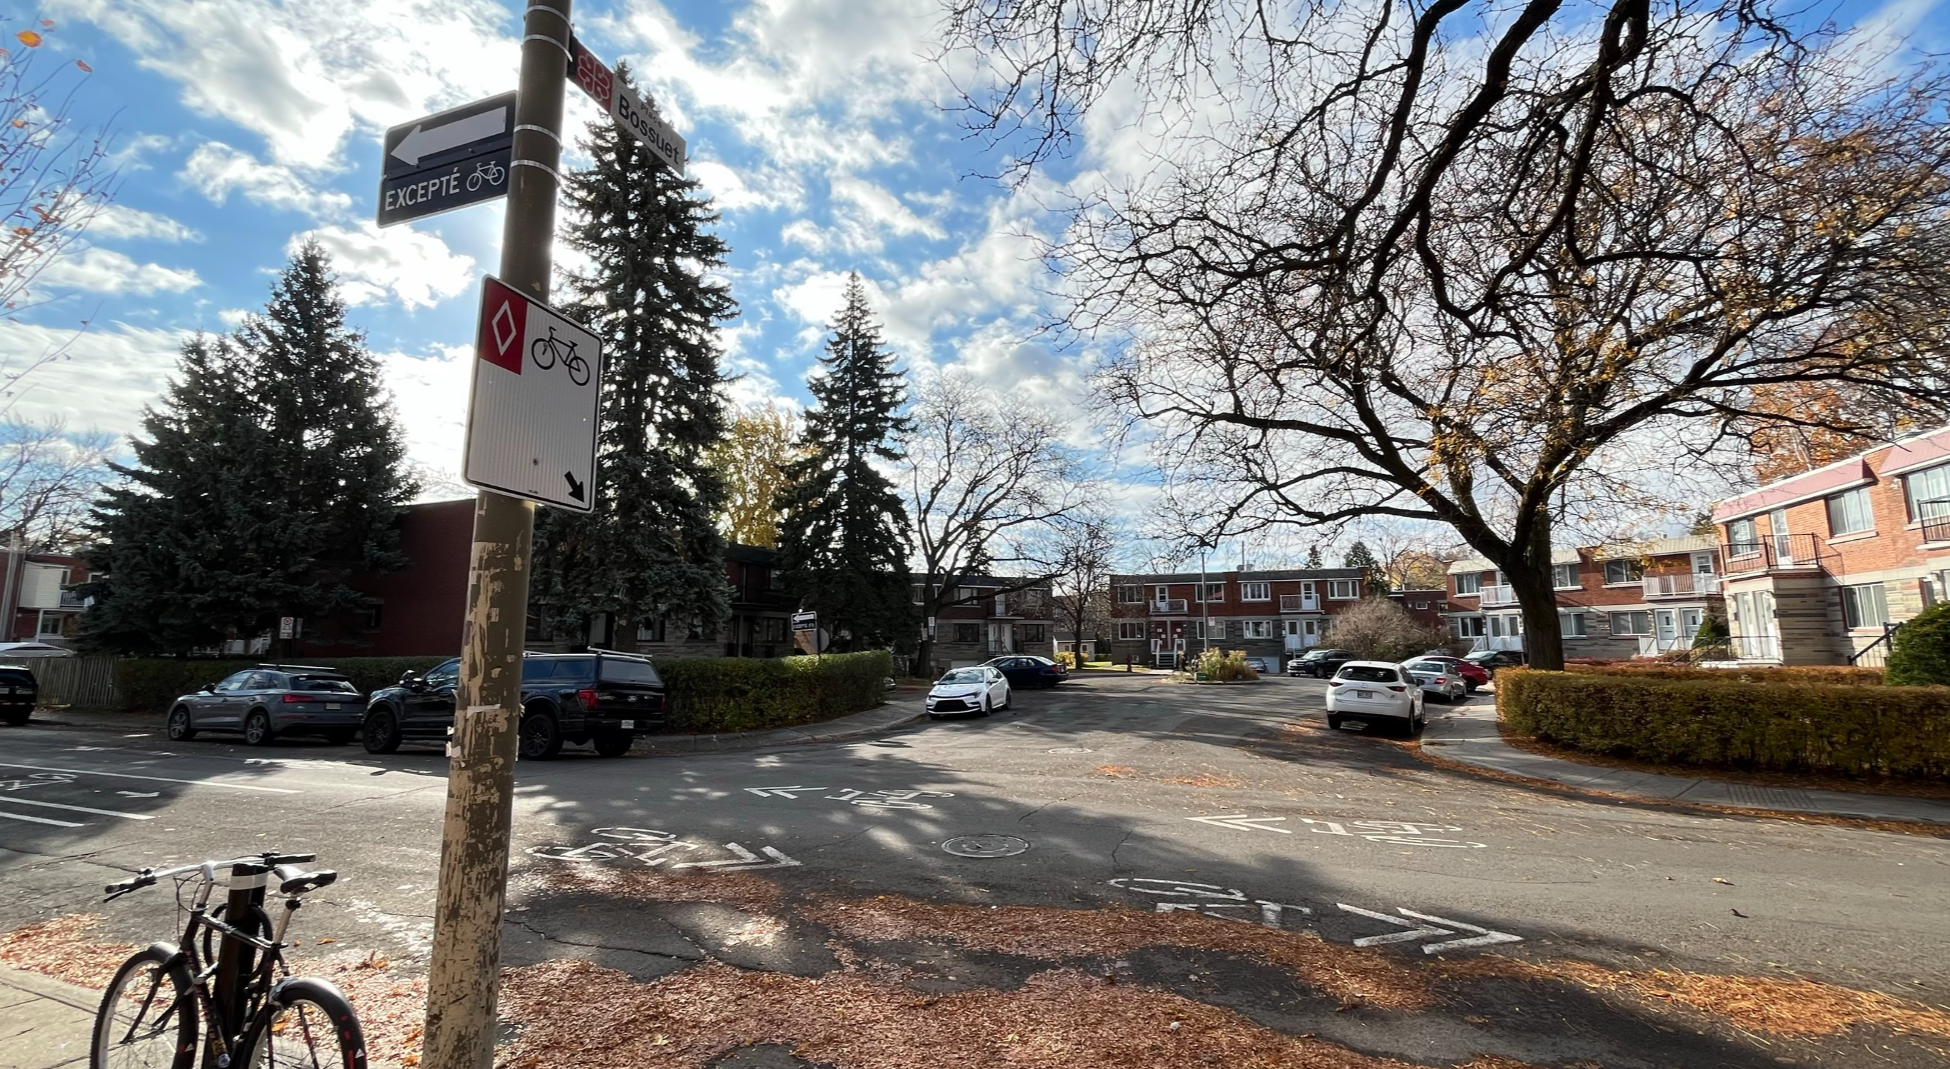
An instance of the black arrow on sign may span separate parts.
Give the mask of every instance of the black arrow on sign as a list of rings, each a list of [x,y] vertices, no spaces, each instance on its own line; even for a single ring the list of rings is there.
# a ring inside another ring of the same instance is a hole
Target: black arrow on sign
[[[570,488],[569,492],[571,497],[580,502],[584,500],[584,488],[582,483],[578,481],[572,472],[565,472],[564,477]]]

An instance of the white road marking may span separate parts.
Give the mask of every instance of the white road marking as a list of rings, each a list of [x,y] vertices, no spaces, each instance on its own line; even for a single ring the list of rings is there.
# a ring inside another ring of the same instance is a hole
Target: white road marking
[[[688,862],[670,866],[671,870],[686,868],[706,868],[715,871],[745,871],[774,868],[797,867],[802,864],[772,847],[762,847],[762,852],[774,860],[766,861],[734,842],[723,844],[729,850],[742,856],[736,859],[701,862]]]
[[[1388,944],[1429,937],[1456,934],[1452,930],[1423,925],[1386,914],[1342,903],[1337,903],[1338,908],[1403,928],[1408,930],[1358,938],[1353,941],[1353,946],[1360,947]]]
[[[28,769],[40,771],[65,773],[73,775],[92,775],[157,782],[179,783],[192,785],[221,787],[240,790],[282,794],[299,794],[299,790],[239,784],[218,780],[165,777],[82,769],[59,768],[0,762],[0,767]]]
[[[1285,817],[1250,817],[1245,812],[1231,815],[1200,817],[1191,817],[1186,819],[1218,826],[1234,828],[1239,830],[1276,832],[1284,834],[1293,834],[1292,829],[1269,826],[1272,824],[1286,821]]]
[[[0,812],[0,819],[5,819],[71,828],[85,827],[85,824],[4,812]]]
[[[745,788],[747,792],[763,797],[772,796],[797,799],[797,795],[790,792],[799,791],[816,791],[829,789],[823,786],[815,787],[794,785],[790,786]]]
[[[1522,937],[1436,916],[1424,914],[1397,906],[1398,911],[1410,917],[1479,933],[1478,937],[1471,937],[1424,945],[1422,949],[1425,954],[1433,954],[1448,949],[1465,948],[1523,941]]]
[[[1340,909],[1398,926],[1409,930],[1355,939],[1354,946],[1362,947],[1457,934],[1456,928],[1481,934],[1425,944],[1420,948],[1426,954],[1436,954],[1444,951],[1523,941],[1522,937],[1397,906],[1397,912],[1413,920],[1403,920],[1390,915],[1337,902]],[[1432,926],[1437,924],[1451,926],[1444,928]]]
[[[116,791],[119,796],[134,798],[154,798],[159,797],[159,792],[150,792]]]
[[[1267,927],[1282,928],[1284,911],[1293,910],[1305,915],[1312,915],[1309,907],[1249,898],[1240,890],[1216,885],[1167,879],[1119,878],[1108,882],[1133,893],[1166,896],[1185,896],[1206,901],[1182,902],[1158,902],[1155,912],[1196,911],[1259,907],[1260,923]],[[1241,919],[1236,917],[1207,913],[1225,919]]]
[[[49,808],[136,820],[154,820],[153,815],[138,814],[106,810],[74,805],[17,798],[0,795],[0,802]]]

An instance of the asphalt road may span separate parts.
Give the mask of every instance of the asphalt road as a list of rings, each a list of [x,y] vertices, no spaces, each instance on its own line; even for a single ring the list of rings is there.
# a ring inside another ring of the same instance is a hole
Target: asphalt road
[[[1109,673],[1017,697],[1014,708],[985,719],[927,722],[872,741],[694,756],[603,759],[585,751],[519,767],[514,886],[506,955],[511,964],[581,956],[647,980],[706,958],[812,976],[835,967],[825,930],[797,919],[762,947],[734,935],[750,922],[750,903],[712,913],[709,890],[684,905],[620,907],[603,895],[554,880],[563,872],[628,871],[771,883],[793,902],[902,897],[928,903],[1188,912],[1303,933],[1409,965],[1495,954],[1540,963],[1573,959],[1620,969],[1806,978],[1950,1008],[1950,842],[1933,837],[1581,800],[1439,769],[1419,761],[1406,739],[1327,730],[1317,681],[1270,678],[1248,687],[1196,687]],[[343,874],[303,924],[354,952],[376,951],[413,967],[427,949],[445,784],[445,757],[430,746],[381,757],[297,739],[259,750],[216,735],[172,745],[149,723],[119,731],[37,725],[0,731],[0,931],[75,911],[104,914],[103,937],[140,941],[171,937],[172,909],[165,891],[99,904],[98,886],[136,868],[272,848],[313,851]],[[1827,1037],[1766,1038],[1698,1013],[1675,1018],[1559,985],[1545,992],[1487,983],[1421,1015],[1340,1014],[1301,997],[1236,956],[1179,954],[1138,961],[1141,980],[1233,1009],[1279,1032],[1317,1034],[1362,1052],[1446,1065],[1486,1050],[1543,1065],[1847,1065],[1865,1049],[1886,1065],[1937,1065],[1948,1037],[1918,1039],[1875,1027]]]

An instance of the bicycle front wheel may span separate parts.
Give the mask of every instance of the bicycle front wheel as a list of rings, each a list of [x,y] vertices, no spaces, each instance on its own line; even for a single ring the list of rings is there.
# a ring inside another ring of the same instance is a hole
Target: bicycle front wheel
[[[294,978],[278,983],[271,1002],[241,1046],[248,1053],[243,1065],[247,1069],[366,1069],[367,1059],[362,1031],[350,1004],[333,984],[313,978]]]
[[[136,953],[119,968],[106,989],[93,1029],[89,1069],[192,1069],[196,1061],[197,1019],[191,980],[180,964],[170,965],[175,949],[158,943]]]

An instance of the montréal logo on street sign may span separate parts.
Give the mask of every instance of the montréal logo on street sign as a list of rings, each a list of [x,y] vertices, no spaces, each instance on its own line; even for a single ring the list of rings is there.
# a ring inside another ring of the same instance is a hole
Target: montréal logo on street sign
[[[684,174],[685,140],[656,114],[646,102],[616,79],[608,66],[585,47],[579,39],[572,39],[572,56],[569,67],[569,77],[593,99],[608,110],[619,126],[644,145],[678,175]]]
[[[595,334],[490,276],[484,278],[462,477],[470,485],[574,511],[591,512],[595,497],[595,460],[601,363],[601,345]]]
[[[393,225],[501,197],[507,193],[517,93],[510,92],[390,128],[384,138],[383,170],[376,221],[381,227]]]

